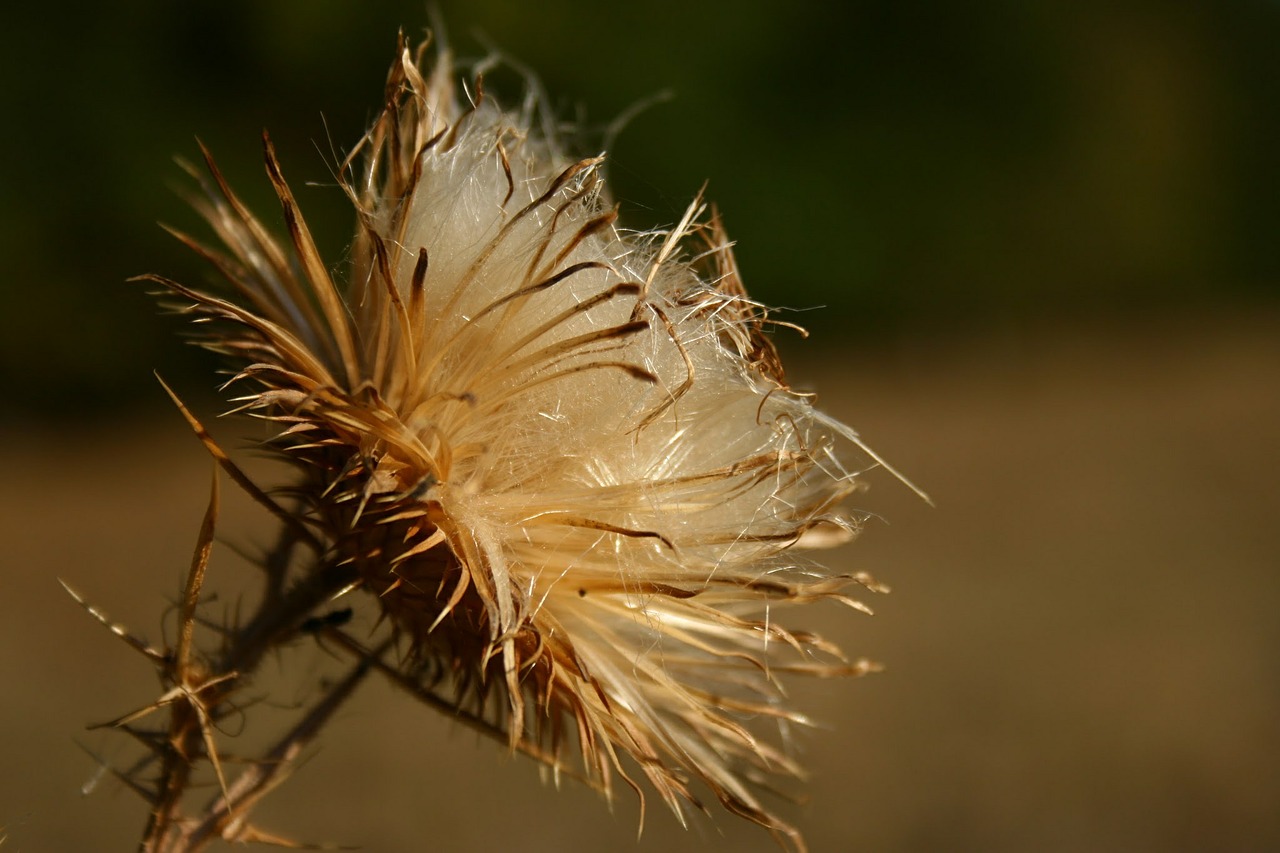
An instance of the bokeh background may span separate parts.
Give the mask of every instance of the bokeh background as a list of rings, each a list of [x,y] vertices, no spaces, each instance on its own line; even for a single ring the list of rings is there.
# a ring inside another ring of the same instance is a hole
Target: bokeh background
[[[1280,4],[1273,0],[1065,2],[587,3],[438,2],[460,56],[502,51],[535,71],[587,151],[597,151],[614,119],[653,100],[612,142],[609,182],[630,226],[674,222],[703,181],[726,217],[749,288],[813,334],[780,336],[794,376],[936,498],[932,509],[884,475],[857,502],[877,516],[860,541],[830,558],[842,570],[869,570],[895,587],[871,619],[833,612],[815,618],[845,648],[886,662],[886,673],[854,683],[796,684],[795,695],[825,727],[801,740],[813,777],[808,802],[789,811],[816,850],[1188,850],[1280,848],[1280,213]],[[200,281],[200,265],[153,223],[198,227],[173,187],[184,184],[172,157],[196,158],[198,134],[255,210],[273,210],[257,138],[270,128],[300,201],[336,263],[351,227],[327,167],[372,119],[399,26],[417,35],[428,20],[422,2],[18,3],[7,12],[0,66],[0,258],[0,768],[0,822],[14,851],[129,849],[145,808],[108,778],[83,797],[100,757],[120,765],[133,755],[122,739],[82,728],[136,706],[155,692],[150,672],[67,599],[54,578],[65,577],[119,619],[154,638],[186,564],[205,498],[210,465],[151,377],[156,368],[208,417],[217,410],[208,360],[180,342],[131,275],[150,271]],[[266,826],[299,838],[390,850],[772,850],[767,836],[722,814],[685,834],[653,801],[641,841],[635,842],[636,806],[625,794],[612,814],[587,791],[538,785],[536,769],[373,684],[345,712],[309,763],[260,813]],[[233,546],[262,542],[269,525],[231,494],[222,536]],[[250,573],[226,546],[213,567],[224,603],[233,601]],[[278,663],[300,685],[325,668],[325,653],[301,647]],[[489,90],[513,104],[523,93],[520,74],[495,74]],[[222,421],[214,429],[232,444],[244,428]]]

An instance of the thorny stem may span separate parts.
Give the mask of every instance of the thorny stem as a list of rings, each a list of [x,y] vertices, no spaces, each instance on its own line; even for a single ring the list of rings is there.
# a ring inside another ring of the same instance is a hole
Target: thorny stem
[[[324,563],[305,573],[299,584],[285,590],[285,565],[298,538],[289,528],[283,529],[276,546],[263,562],[268,574],[264,596],[255,613],[229,640],[209,679],[228,678],[202,692],[200,699],[210,718],[216,719],[225,712],[224,702],[254,672],[268,653],[295,636],[300,623],[317,608],[349,585],[355,574],[348,568]],[[242,794],[247,795],[275,776],[318,732],[319,727],[363,678],[368,666],[362,664],[355,673],[331,690],[321,703],[260,762],[251,765],[215,803],[209,804],[192,835],[183,830],[168,844],[163,839],[171,823],[167,815],[149,825],[149,830],[162,829],[160,836],[148,834],[141,849],[154,853],[198,850],[216,837],[208,833],[227,828],[247,838],[258,831],[244,822],[248,811],[266,791],[242,803]],[[175,702],[170,723],[170,737],[161,774],[161,802],[169,813],[176,807],[190,782],[191,757],[199,754],[205,728],[193,704]]]
[[[350,583],[352,571],[324,563],[305,574],[303,580],[286,591],[284,568],[298,537],[286,528],[263,562],[268,575],[263,598],[254,615],[230,636],[222,654],[208,669],[189,660],[193,611],[180,627],[179,647],[167,662],[168,682],[173,685],[169,722],[164,742],[157,746],[162,761],[152,809],[138,849],[149,853],[167,853],[198,849],[192,842],[198,837],[180,829],[175,838],[173,827],[181,822],[179,808],[191,781],[194,760],[203,750],[222,779],[210,734],[211,724],[227,714],[226,702],[270,651],[293,637],[306,616]],[[212,803],[199,823],[207,832],[218,811],[224,818],[233,815],[240,824],[237,829],[240,834],[257,832],[243,822],[245,815],[233,812],[241,798],[235,794],[264,772],[268,779],[280,771],[280,755],[293,755],[316,735],[315,722],[295,728],[265,760],[268,765],[251,765],[215,807]],[[183,616],[198,593],[212,530],[208,515],[189,581]],[[314,711],[303,722],[325,720],[360,679],[353,680],[349,688],[335,687],[317,708],[333,705],[323,716]]]
[[[240,775],[225,795],[218,796],[206,807],[203,818],[179,839],[183,850],[198,851],[217,839],[248,841],[280,841],[268,837],[244,822],[243,815],[268,793],[284,781],[292,770],[299,754],[317,736],[324,725],[371,671],[371,659],[381,655],[392,643],[388,640],[367,658],[360,660],[346,677],[331,687],[327,693],[265,756]],[[241,814],[235,814],[232,806],[241,810]]]
[[[242,841],[261,841],[292,846],[288,840],[264,833],[246,822],[249,811],[291,772],[294,760],[370,670],[370,659],[362,658],[349,676],[329,689],[311,711],[281,739],[265,757],[251,764],[228,786],[213,738],[215,724],[235,710],[228,702],[269,653],[294,638],[312,611],[351,586],[357,572],[350,566],[339,565],[321,555],[290,588],[287,584],[294,549],[304,538],[297,524],[284,524],[274,547],[260,562],[265,574],[263,595],[253,616],[227,632],[221,653],[211,658],[197,654],[194,638],[198,606],[214,538],[218,509],[218,479],[215,471],[208,504],[184,588],[175,647],[162,652],[136,638],[67,586],[68,592],[99,622],[157,666],[165,692],[154,703],[107,724],[120,728],[151,750],[151,755],[116,776],[151,802],[151,809],[138,846],[143,853],[178,853],[199,849],[217,837]],[[192,780],[196,761],[205,757],[213,767],[221,792],[198,817],[184,817],[180,810]],[[169,720],[163,733],[136,728],[132,723],[162,708],[168,708]],[[138,781],[134,776],[159,759],[159,774],[152,787]],[[205,432],[202,437],[224,469],[217,448]],[[369,656],[381,655],[393,640],[389,640]]]
[[[298,626],[315,608],[330,600],[353,582],[357,575],[352,567],[322,564],[306,574],[305,579],[288,591],[275,596],[267,596],[252,619],[233,637],[219,664],[219,671],[244,675],[256,669],[265,654],[295,634]]]
[[[148,818],[139,849],[145,853],[157,853],[164,849],[164,838],[168,833],[190,778],[192,764],[189,757],[199,746],[201,730],[198,720],[193,720],[190,706],[180,702],[172,708],[167,746],[164,750],[156,802]]]
[[[215,468],[208,506],[203,519],[184,592],[176,649],[167,655],[161,666],[164,680],[173,686],[157,704],[163,703],[171,697],[176,700],[183,692],[189,701],[168,701],[171,707],[167,744],[162,753],[162,766],[155,804],[148,818],[141,846],[146,851],[154,850],[166,834],[180,803],[191,773],[191,756],[195,754],[207,730],[199,716],[199,700],[192,693],[190,674],[192,670],[191,651],[196,611],[210,553],[218,511],[219,487]]]

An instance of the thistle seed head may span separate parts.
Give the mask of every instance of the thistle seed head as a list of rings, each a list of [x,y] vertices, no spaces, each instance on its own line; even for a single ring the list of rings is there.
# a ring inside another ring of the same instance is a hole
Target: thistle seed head
[[[846,540],[857,524],[836,507],[858,482],[835,448],[856,446],[857,437],[789,388],[765,329],[767,311],[747,297],[719,218],[698,199],[672,230],[624,233],[602,184],[601,156],[573,161],[539,131],[533,101],[517,112],[503,111],[476,81],[473,97],[461,98],[448,52],[409,48],[402,40],[386,86],[383,114],[338,171],[358,224],[347,269],[337,277],[320,255],[268,140],[266,169],[282,206],[288,240],[277,240],[239,201],[211,161],[200,208],[223,244],[218,250],[179,235],[213,264],[232,286],[230,297],[153,276],[200,321],[200,342],[225,356],[236,373],[237,405],[278,425],[271,446],[297,469],[300,519],[323,540],[329,565],[349,564],[407,645],[404,668],[462,705],[488,710],[514,747],[531,744],[557,770],[567,749],[580,753],[586,779],[607,793],[637,767],[680,818],[702,783],[730,810],[766,827],[784,844],[800,848],[800,835],[759,800],[761,791],[802,771],[785,750],[786,724],[805,719],[785,702],[778,678],[789,672],[838,677],[867,671],[816,635],[782,627],[783,610],[825,598],[860,607],[841,590],[870,578],[829,575],[800,552]]]

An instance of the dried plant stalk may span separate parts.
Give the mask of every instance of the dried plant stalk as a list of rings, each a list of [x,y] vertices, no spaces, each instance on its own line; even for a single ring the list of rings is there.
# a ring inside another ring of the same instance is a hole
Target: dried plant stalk
[[[786,748],[787,725],[807,720],[786,702],[778,679],[788,673],[825,677],[856,675],[872,670],[812,633],[784,628],[781,618],[795,606],[828,600],[866,610],[844,592],[852,583],[881,590],[869,577],[832,575],[804,554],[848,540],[859,524],[838,506],[859,483],[843,455],[879,463],[851,430],[815,409],[810,398],[791,390],[765,329],[768,312],[747,297],[719,217],[697,199],[674,229],[648,233],[621,232],[601,179],[602,156],[573,161],[537,130],[535,99],[515,113],[500,109],[476,78],[473,99],[460,100],[448,51],[411,50],[402,40],[388,79],[382,116],[337,172],[359,223],[346,270],[336,276],[321,256],[269,140],[264,137],[267,172],[280,202],[289,238],[280,243],[236,197],[209,156],[199,208],[223,244],[219,249],[178,233],[230,283],[229,296],[151,275],[180,311],[199,321],[199,341],[235,368],[236,406],[278,426],[269,447],[295,467],[298,509],[285,509],[249,480],[187,415],[223,468],[283,522],[286,546],[311,548],[286,585],[286,560],[268,561],[266,591],[258,615],[235,629],[210,683],[189,672],[191,590],[185,599],[178,648],[162,659],[190,721],[163,761],[216,756],[206,717],[267,650],[305,625],[328,634],[366,670],[376,668],[427,704],[444,707],[560,772],[580,758],[582,778],[608,796],[637,769],[680,819],[704,786],[729,810],[765,827],[786,847],[803,849],[800,833],[762,802],[761,793],[802,772]],[[372,594],[393,630],[399,655],[367,649],[315,610],[333,594],[360,587]],[[250,838],[229,815],[266,788],[252,777],[222,785],[222,796],[195,825],[206,836]],[[164,788],[152,793],[160,825],[174,823]],[[164,784],[186,783],[165,769]]]

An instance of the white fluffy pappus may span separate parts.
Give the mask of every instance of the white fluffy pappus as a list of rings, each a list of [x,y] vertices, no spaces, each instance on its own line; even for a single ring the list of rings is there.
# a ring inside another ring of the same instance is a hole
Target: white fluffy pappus
[[[290,240],[279,243],[239,201],[213,165],[199,206],[226,248],[218,251],[178,234],[218,268],[236,291],[230,299],[151,275],[200,321],[202,344],[225,355],[237,371],[238,405],[280,425],[273,447],[299,471],[300,521],[323,542],[321,564],[371,592],[410,651],[402,670],[431,694],[487,717],[512,745],[561,772],[576,746],[586,781],[611,795],[614,778],[639,769],[681,820],[701,782],[730,810],[764,826],[785,846],[803,849],[801,834],[760,801],[760,793],[802,770],[787,752],[786,725],[806,719],[786,703],[778,678],[788,673],[841,677],[871,670],[815,635],[785,628],[779,620],[794,606],[827,599],[866,609],[842,592],[850,583],[880,589],[868,576],[832,576],[801,553],[849,539],[858,523],[837,508],[858,482],[836,453],[838,443],[878,465],[852,431],[815,410],[809,397],[791,391],[764,329],[767,313],[745,294],[720,220],[698,200],[670,231],[634,235],[619,230],[600,177],[601,158],[571,161],[533,127],[534,104],[510,114],[482,93],[460,101],[447,51],[423,74],[426,45],[412,51],[402,43],[388,80],[385,112],[339,171],[360,223],[343,284],[337,283],[315,246],[268,141],[267,169],[282,204]]]

